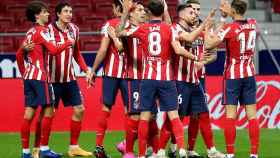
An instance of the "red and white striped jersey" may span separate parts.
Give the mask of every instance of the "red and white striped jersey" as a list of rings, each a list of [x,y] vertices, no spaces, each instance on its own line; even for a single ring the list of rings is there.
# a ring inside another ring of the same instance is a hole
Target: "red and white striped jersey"
[[[126,38],[127,42],[127,60],[128,65],[127,63],[128,69],[127,67],[128,78],[133,79],[141,79],[142,77],[143,53],[143,47],[142,47],[139,39],[135,38],[128,37]],[[127,29],[132,29],[136,27],[137,26],[129,25],[131,26]]]
[[[197,52],[199,53],[197,53],[200,60],[203,56],[203,54],[205,50],[204,47],[205,49],[204,44],[204,34],[202,34],[197,38],[195,44],[196,42],[198,49],[197,47]],[[203,66],[202,69],[198,70],[197,73],[198,78],[205,78],[206,70],[205,66]]]
[[[53,42],[50,36],[49,30],[44,26],[36,25],[30,29],[29,30],[26,34],[24,41],[29,41],[30,42],[32,41],[35,45],[33,50],[29,52],[24,52],[24,50],[20,48],[17,52],[16,57],[18,66],[22,75],[23,79],[30,80],[38,80],[49,81],[49,75],[48,77],[49,72],[48,65],[48,54],[58,54],[62,52],[63,50],[72,45],[72,43],[68,40],[62,45],[58,46],[53,44]]]
[[[123,52],[118,52],[118,51],[114,44],[112,40],[111,41],[107,50],[107,53],[103,63],[104,63],[104,73],[103,75],[111,77],[120,78],[126,78],[127,76],[127,71],[126,73],[127,65],[127,57],[125,53]],[[116,28],[120,22],[120,20],[119,18],[115,18],[108,21],[106,23],[102,28],[101,33],[102,33],[104,37],[109,37],[107,30],[109,26]]]
[[[133,29],[128,30],[127,35],[129,36],[138,38],[140,41],[143,49],[143,53],[144,59],[143,68],[142,79],[159,80],[173,80],[174,76],[173,77],[172,60],[173,49],[171,43],[175,38],[175,34],[169,25],[162,22],[158,20],[153,20],[149,22],[151,23],[144,24],[137,27]]]
[[[174,59],[176,64],[174,64],[175,76],[175,80],[180,81],[184,81],[190,83],[198,84],[199,83],[199,79],[197,73],[197,71],[194,65],[195,65],[194,60],[187,59],[181,56],[177,55],[175,55]],[[194,43],[182,42],[181,41],[182,46],[184,46],[186,50],[195,55],[198,56],[198,47],[196,43],[196,41],[192,42]],[[186,30],[178,24],[174,24],[173,27],[178,33],[187,31],[189,32],[192,30]]]
[[[218,37],[222,40],[226,42],[226,59],[225,64],[224,75],[226,79],[235,79],[244,78],[252,76],[254,76],[255,72],[255,70],[253,60],[255,49],[257,31],[257,27],[256,20],[254,19],[248,19],[240,21],[235,21],[229,24],[226,24],[222,30],[218,33]]]
[[[75,40],[75,44],[74,48],[70,47],[69,47],[64,50],[63,50],[61,54],[54,55],[50,55],[49,58],[50,82],[58,82],[62,83],[65,82],[69,82],[76,79],[74,72],[73,61],[73,59],[77,62],[81,69],[85,72],[87,71],[87,66],[82,56],[80,51],[79,40],[79,30],[77,26],[72,23],[69,23],[66,30],[62,30],[58,27],[56,23],[55,22],[53,23],[48,25],[48,27],[50,31],[50,35],[54,42],[54,44],[59,45],[63,44],[69,39],[73,39]]]

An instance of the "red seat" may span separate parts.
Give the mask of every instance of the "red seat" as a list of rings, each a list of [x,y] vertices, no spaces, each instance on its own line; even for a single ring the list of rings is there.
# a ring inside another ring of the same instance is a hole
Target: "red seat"
[[[2,16],[4,17],[0,17],[0,23],[1,27],[5,30],[5,29],[10,27],[13,26],[14,26],[14,22],[15,22],[13,17],[9,17],[5,16],[6,17]]]
[[[22,4],[18,3],[14,3],[10,2],[7,4],[6,5],[6,12],[12,13],[16,13],[20,15],[25,15],[25,12],[27,4],[21,3]]]
[[[100,44],[101,36],[81,36],[81,50],[84,51],[94,51],[98,50]]]
[[[17,49],[14,45],[13,37],[1,37],[0,40],[0,52],[15,52]]]

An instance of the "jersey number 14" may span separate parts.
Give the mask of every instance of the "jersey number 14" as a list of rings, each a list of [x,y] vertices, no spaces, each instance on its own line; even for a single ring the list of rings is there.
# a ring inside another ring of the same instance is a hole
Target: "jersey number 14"
[[[255,49],[256,37],[256,32],[257,31],[253,30],[249,32],[249,36],[247,42],[246,44],[246,42],[245,33],[243,32],[240,33],[238,37],[238,38],[240,42],[240,54],[244,54],[246,50],[247,51],[253,51]]]

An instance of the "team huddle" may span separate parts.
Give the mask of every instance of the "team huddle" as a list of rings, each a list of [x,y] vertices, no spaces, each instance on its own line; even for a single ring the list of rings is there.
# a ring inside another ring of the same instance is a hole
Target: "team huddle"
[[[199,0],[190,0],[177,4],[177,21],[172,21],[168,12],[168,6],[164,0],[149,0],[146,6],[141,0],[114,0],[112,4],[115,18],[108,20],[101,30],[102,37],[98,51],[91,70],[88,69],[80,52],[79,43],[79,28],[71,22],[72,16],[72,6],[66,2],[58,3],[55,9],[56,22],[48,23],[49,12],[47,6],[43,2],[33,1],[28,4],[26,11],[26,18],[35,24],[27,33],[24,42],[17,52],[16,59],[24,82],[25,108],[23,123],[21,128],[22,158],[59,158],[63,155],[52,151],[48,145],[52,121],[61,99],[64,106],[72,106],[73,113],[70,125],[70,143],[68,153],[69,157],[80,156],[89,157],[93,155],[97,158],[110,158],[109,154],[105,150],[103,143],[107,128],[107,123],[118,92],[120,89],[126,115],[125,124],[125,139],[117,145],[117,149],[125,158],[144,157],[197,158],[203,157],[194,150],[199,130],[207,148],[207,158],[235,158],[235,146],[237,109],[237,105],[245,105],[248,122],[248,130],[251,146],[250,158],[258,158],[259,136],[259,126],[256,116],[256,83],[254,75],[254,65],[253,61],[257,32],[256,20],[243,18],[248,6],[244,0],[234,0],[230,3],[225,0],[221,0],[220,9],[221,17],[220,22],[213,21],[216,9],[211,10],[208,16],[202,21],[200,17],[200,5]],[[227,153],[224,154],[217,150],[215,146],[209,111],[207,104],[205,84],[205,65],[214,62],[217,57],[217,48],[223,42],[226,46],[226,58],[224,70],[223,91],[223,98],[222,103],[225,107],[226,115],[224,122],[224,133]],[[81,130],[84,110],[83,99],[74,73],[73,60],[77,62],[80,67],[86,74],[86,79],[89,87],[94,86],[98,68],[103,62],[102,89],[102,110],[99,116],[96,116],[98,124],[96,135],[96,146],[93,152],[89,152],[79,147],[78,141]],[[40,116],[36,124],[35,140],[32,152],[29,147],[30,127],[36,111],[41,106]],[[189,117],[188,136],[187,145],[185,145],[184,130],[182,122],[185,117]],[[164,112],[166,117],[161,128],[157,126],[156,118],[159,111]],[[134,150],[134,144],[138,139],[138,154]],[[234,20],[229,23],[225,23],[228,15]],[[167,151],[165,150],[170,138],[171,141]]]

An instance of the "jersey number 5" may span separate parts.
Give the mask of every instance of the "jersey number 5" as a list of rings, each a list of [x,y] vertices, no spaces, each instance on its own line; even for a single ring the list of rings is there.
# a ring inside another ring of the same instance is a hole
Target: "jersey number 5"
[[[148,36],[149,45],[148,47],[149,51],[152,56],[158,56],[161,52],[161,37],[159,32],[151,32]]]
[[[244,54],[246,50],[247,51],[251,51],[249,50],[253,51],[255,49],[256,37],[256,32],[257,31],[253,30],[249,32],[249,36],[247,42],[247,46],[246,43],[245,33],[243,32],[241,32],[238,37],[238,38],[240,42],[240,54]]]

